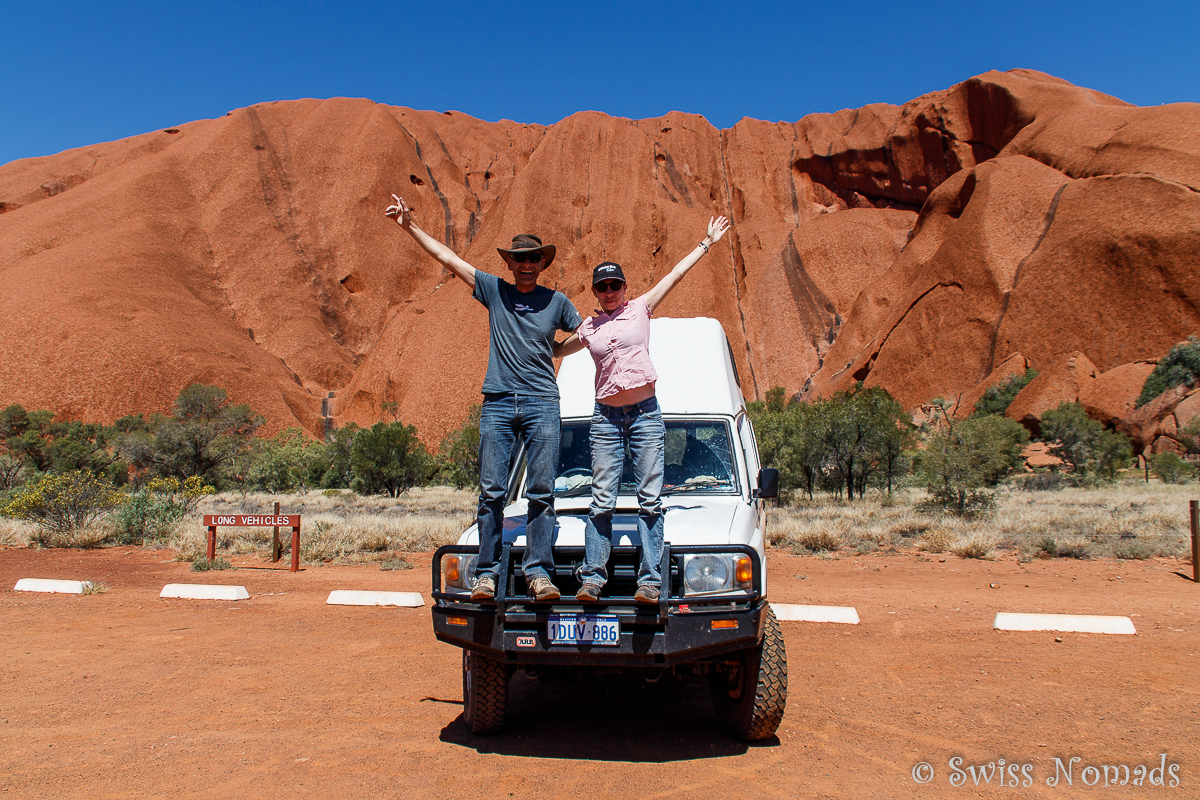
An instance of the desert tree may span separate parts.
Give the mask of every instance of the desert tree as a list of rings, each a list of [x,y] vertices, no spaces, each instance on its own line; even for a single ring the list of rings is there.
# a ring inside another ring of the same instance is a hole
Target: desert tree
[[[965,516],[989,509],[995,505],[995,494],[989,490],[1018,468],[1022,461],[1022,449],[1029,439],[1029,432],[1018,423],[998,415],[987,415],[957,420],[949,410],[949,404],[935,400],[933,406],[940,414],[927,439],[919,458],[919,474],[931,496],[933,506]]]
[[[226,390],[213,386],[193,383],[184,389],[174,403],[171,416],[156,414],[148,420],[145,429],[126,434],[121,446],[122,453],[131,464],[148,469],[161,477],[176,477],[183,480],[194,475],[211,481],[229,478],[225,473],[234,460],[252,448],[252,436],[266,421],[246,404],[231,404]]]
[[[353,477],[351,488],[363,494],[386,494],[396,498],[404,491],[423,482],[429,472],[430,460],[427,452],[418,439],[415,427],[398,422],[388,423],[378,422],[370,428],[359,430],[350,449],[350,461]]]

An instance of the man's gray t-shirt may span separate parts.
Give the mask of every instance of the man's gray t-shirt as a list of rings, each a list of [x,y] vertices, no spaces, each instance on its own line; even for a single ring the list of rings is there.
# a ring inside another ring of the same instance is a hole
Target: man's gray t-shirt
[[[476,284],[473,296],[489,310],[490,343],[488,369],[481,391],[485,394],[496,393],[516,393],[555,399],[559,397],[552,360],[553,346],[556,331],[572,332],[582,323],[582,318],[567,297],[560,292],[539,286],[529,293],[521,293],[511,284],[490,273],[475,271]]]

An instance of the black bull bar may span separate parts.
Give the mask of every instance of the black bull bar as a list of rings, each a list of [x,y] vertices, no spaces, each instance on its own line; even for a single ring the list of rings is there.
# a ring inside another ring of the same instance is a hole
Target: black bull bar
[[[763,624],[762,561],[757,551],[746,545],[664,545],[661,567],[662,585],[657,605],[637,603],[631,593],[603,597],[599,602],[583,603],[569,594],[558,600],[540,603],[518,590],[517,566],[525,549],[506,543],[501,550],[495,601],[470,601],[468,591],[442,591],[442,560],[448,554],[478,554],[477,545],[447,545],[436,550],[432,563],[432,615],[437,639],[512,664],[553,664],[607,666],[665,666],[704,659],[753,646],[761,640]],[[752,570],[750,589],[699,596],[683,596],[683,556],[704,554],[749,556]],[[551,615],[580,614],[616,615],[620,621],[620,642],[617,646],[590,644],[551,644],[548,631]],[[555,546],[555,582],[559,587],[579,585],[572,568],[584,554],[584,547]],[[613,560],[637,558],[638,547],[613,547]]]

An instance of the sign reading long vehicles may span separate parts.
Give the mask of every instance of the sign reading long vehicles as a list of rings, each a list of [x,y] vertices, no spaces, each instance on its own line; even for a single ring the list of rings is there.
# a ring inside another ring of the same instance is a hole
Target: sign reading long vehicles
[[[203,524],[207,527],[216,526],[236,526],[240,527],[261,526],[300,527],[300,515],[231,515],[205,515]]]

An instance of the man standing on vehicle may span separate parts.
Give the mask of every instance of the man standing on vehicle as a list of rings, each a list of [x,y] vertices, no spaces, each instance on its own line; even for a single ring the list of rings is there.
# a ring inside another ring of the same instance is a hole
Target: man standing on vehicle
[[[553,484],[557,470],[561,429],[558,391],[552,358],[556,330],[572,333],[583,321],[571,302],[560,292],[538,285],[538,279],[555,257],[556,248],[527,233],[514,236],[510,249],[497,248],[514,278],[513,284],[472,266],[412,222],[410,206],[393,193],[394,204],[385,210],[427,253],[473,288],[473,296],[488,309],[490,336],[488,370],[481,390],[484,396],[480,424],[480,489],[478,509],[479,552],[471,595],[472,600],[494,599],[502,541],[504,508],[510,464],[518,439],[525,444],[527,465],[526,496],[528,503],[525,556],[522,565],[529,595],[539,600],[557,600],[561,595],[550,578],[553,568],[552,540],[555,523]]]

